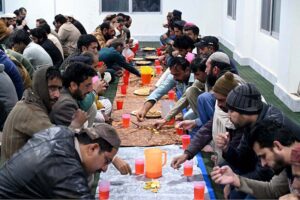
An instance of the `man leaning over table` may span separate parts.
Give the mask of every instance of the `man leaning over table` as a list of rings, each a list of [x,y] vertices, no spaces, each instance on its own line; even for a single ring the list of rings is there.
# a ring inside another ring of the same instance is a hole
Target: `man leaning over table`
[[[55,126],[37,133],[9,160],[0,168],[0,198],[25,199],[59,198],[64,199],[68,198],[73,199],[93,199],[95,194],[92,194],[88,184],[88,179],[93,174],[97,172],[105,172],[117,153],[121,142],[115,129],[109,125],[105,124],[100,124],[92,128],[82,130],[78,133],[74,133],[70,128],[59,126]]]

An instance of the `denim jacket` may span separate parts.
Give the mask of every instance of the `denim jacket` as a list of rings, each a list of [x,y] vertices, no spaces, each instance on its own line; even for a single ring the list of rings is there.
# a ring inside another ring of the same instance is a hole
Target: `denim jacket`
[[[193,84],[194,80],[194,75],[195,74],[191,73],[189,79],[188,84],[181,82],[175,81],[172,74],[169,74],[163,83],[156,88],[147,98],[147,102],[151,100],[156,102],[163,96],[169,92],[172,88],[176,87],[176,89],[181,95],[185,92],[187,88]]]

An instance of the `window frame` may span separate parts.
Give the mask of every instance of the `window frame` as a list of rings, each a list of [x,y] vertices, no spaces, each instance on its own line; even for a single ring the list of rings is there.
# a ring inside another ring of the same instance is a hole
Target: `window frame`
[[[227,0],[227,17],[233,20],[236,20],[236,11],[237,5],[236,7],[237,1],[238,0]],[[229,13],[228,7],[230,7],[229,4],[231,1],[231,13]]]
[[[269,7],[270,11],[269,24],[269,30],[264,29],[262,26],[263,8],[263,0],[261,0],[261,9],[260,26],[260,31],[265,34],[269,35],[277,39],[279,39],[280,29],[280,17],[279,20],[279,28],[278,32],[277,32],[271,29],[273,29],[273,23],[275,19],[273,15],[275,9],[274,6],[274,1],[276,0],[270,0],[271,2]],[[280,11],[279,16],[281,13],[281,0],[279,0],[280,2]]]
[[[154,12],[144,12],[140,11],[136,12],[133,11],[133,0],[127,0],[129,4],[128,7],[128,11],[103,11],[102,8],[102,4],[103,0],[99,0],[99,10],[100,14],[105,13],[113,13],[117,12],[117,13],[119,12],[133,14],[143,14],[147,13],[156,14],[161,14],[162,12],[162,0],[159,0],[160,6],[160,11]]]
[[[3,14],[5,13],[5,0],[0,0],[2,3],[2,10],[0,10],[0,13]]]

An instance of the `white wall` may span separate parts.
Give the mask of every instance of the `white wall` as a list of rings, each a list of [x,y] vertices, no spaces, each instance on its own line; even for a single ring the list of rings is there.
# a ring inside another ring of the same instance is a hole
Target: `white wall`
[[[201,35],[214,35],[219,37],[221,42],[233,51],[234,58],[242,65],[249,65],[253,68],[268,80],[275,85],[275,94],[293,110],[300,111],[300,101],[289,93],[295,93],[300,80],[300,58],[299,54],[300,50],[300,0],[281,0],[280,39],[277,39],[260,31],[261,4],[261,0],[237,0],[236,21],[227,17],[227,0],[162,0],[161,13],[150,14],[134,13],[128,13],[132,16],[133,22],[131,29],[132,35],[141,40],[151,41],[152,40],[158,41],[159,36],[167,30],[161,27],[166,19],[167,12],[176,9],[183,11],[183,19],[189,22],[193,22],[199,26]],[[42,17],[46,19],[50,25],[56,14],[72,14],[84,25],[88,32],[92,32],[102,21],[108,13],[100,13],[99,8],[100,0],[5,0],[5,12],[12,12],[17,8],[24,6],[28,11],[28,15],[27,19],[30,27],[35,27],[35,19]]]
[[[133,22],[131,29],[132,34],[142,40],[146,40],[153,39],[157,40],[160,35],[167,31],[161,26],[166,20],[167,12],[176,9],[181,10],[183,13],[182,17],[185,21],[196,23],[200,28],[200,33],[203,35],[219,35],[221,22],[218,14],[221,10],[220,0],[212,0],[208,1],[204,0],[184,0],[186,1],[178,0],[162,0],[162,13],[155,13],[150,15],[146,13],[128,13],[132,16]],[[28,12],[27,20],[30,27],[35,27],[35,19],[43,17],[47,20],[49,24],[52,24],[55,14],[71,14],[83,24],[88,32],[92,32],[102,21],[106,15],[111,13],[99,13],[100,5],[99,7],[100,0],[85,0],[87,1],[79,0],[5,0],[5,8],[6,12],[12,12],[16,9],[22,6],[26,8]]]
[[[237,13],[236,22],[227,17],[226,11],[227,9],[227,4],[225,0],[222,4],[222,27],[220,35],[220,40],[225,44],[233,51],[234,57],[241,65],[249,65],[253,68],[268,80],[275,85],[274,90],[276,95],[293,111],[300,111],[300,99],[290,94],[296,92],[300,79],[300,67],[298,66],[300,62],[300,58],[299,54],[300,50],[300,40],[299,36],[300,32],[300,13],[298,12],[300,8],[300,0],[281,1],[280,35],[277,39],[267,34],[263,33],[260,29],[261,5],[261,0],[237,0]]]

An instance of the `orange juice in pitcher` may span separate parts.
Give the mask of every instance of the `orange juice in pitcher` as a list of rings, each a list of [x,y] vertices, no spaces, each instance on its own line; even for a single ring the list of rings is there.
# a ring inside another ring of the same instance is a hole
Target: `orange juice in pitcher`
[[[167,152],[162,150],[158,148],[149,148],[144,150],[145,156],[145,162],[146,166],[145,167],[145,174],[147,178],[158,178],[162,176],[162,167],[166,164],[167,158]],[[164,161],[163,158],[163,154],[164,156]]]

